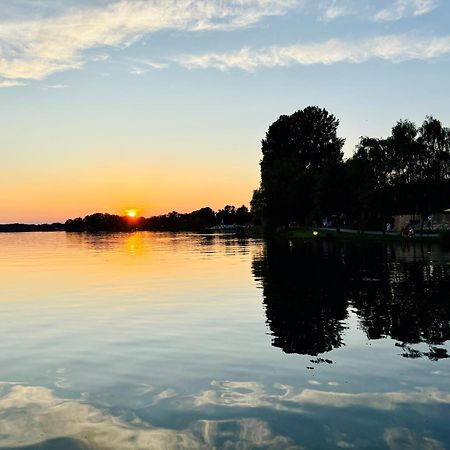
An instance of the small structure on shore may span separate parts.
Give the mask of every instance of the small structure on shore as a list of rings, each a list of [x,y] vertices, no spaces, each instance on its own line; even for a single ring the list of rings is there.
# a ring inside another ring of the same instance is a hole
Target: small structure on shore
[[[228,224],[220,224],[222,225],[218,225],[207,228],[207,230],[212,231],[233,232],[242,231],[246,231],[250,230],[248,225]]]
[[[419,214],[406,214],[393,216],[394,222],[394,231],[401,231],[407,227],[411,227],[416,230],[420,230],[420,229],[433,231],[448,230],[450,229],[450,208],[442,212],[430,214],[423,219]]]

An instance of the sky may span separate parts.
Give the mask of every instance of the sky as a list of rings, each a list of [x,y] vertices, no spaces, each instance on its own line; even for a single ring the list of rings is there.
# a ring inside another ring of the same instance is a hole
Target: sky
[[[0,13],[0,222],[54,222],[99,211],[119,214],[134,207],[144,216],[174,211],[186,212],[206,206],[218,209],[226,204],[247,205],[259,181],[260,144],[269,125],[282,114],[288,114],[313,104],[327,109],[340,120],[339,135],[346,138],[345,156],[350,157],[360,136],[386,137],[397,120],[406,118],[420,124],[427,115],[433,115],[450,127],[450,0],[1,0]]]

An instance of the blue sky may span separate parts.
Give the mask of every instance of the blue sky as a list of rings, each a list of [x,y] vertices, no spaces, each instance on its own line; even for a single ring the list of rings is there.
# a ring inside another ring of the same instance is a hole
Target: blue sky
[[[248,203],[252,189],[257,187],[259,175],[260,143],[268,126],[280,116],[312,104],[327,108],[341,120],[340,135],[346,138],[345,154],[349,157],[360,135],[385,136],[400,117],[420,122],[430,113],[450,125],[448,80],[450,73],[450,2],[443,0],[130,0],[2,0],[0,16],[0,144],[3,174],[0,182],[1,220],[62,220],[65,216],[91,212],[87,208],[115,210],[138,203],[147,214],[173,210],[187,210],[207,204],[217,208],[225,203]],[[120,192],[116,201],[109,198]]]

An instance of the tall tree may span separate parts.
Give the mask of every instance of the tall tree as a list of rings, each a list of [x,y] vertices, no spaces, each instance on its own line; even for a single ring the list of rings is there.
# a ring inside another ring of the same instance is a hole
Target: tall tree
[[[344,139],[337,137],[337,129],[340,121],[327,111],[318,107],[311,106],[290,115],[283,115],[270,126],[262,143],[263,158],[261,162],[261,192],[264,196],[264,201],[259,203],[264,206],[263,215],[266,227],[272,229],[279,225],[286,225],[291,221],[307,223],[315,216],[316,196],[320,183],[320,174],[331,166],[341,163],[343,155],[342,150]]]

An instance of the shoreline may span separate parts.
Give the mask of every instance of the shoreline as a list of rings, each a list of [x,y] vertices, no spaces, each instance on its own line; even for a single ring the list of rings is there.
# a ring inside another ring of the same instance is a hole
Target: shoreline
[[[442,232],[432,233],[419,233],[408,237],[402,236],[400,232],[388,232],[384,233],[380,231],[374,231],[346,229],[337,230],[328,228],[311,228],[303,227],[290,229],[280,232],[280,236],[282,236],[293,239],[303,239],[320,240],[325,239],[348,240],[361,240],[384,241],[428,241],[435,242],[441,240],[442,236]]]

